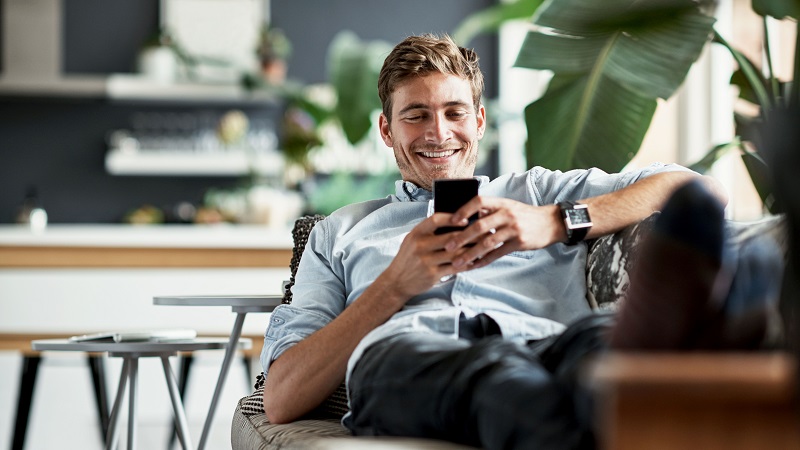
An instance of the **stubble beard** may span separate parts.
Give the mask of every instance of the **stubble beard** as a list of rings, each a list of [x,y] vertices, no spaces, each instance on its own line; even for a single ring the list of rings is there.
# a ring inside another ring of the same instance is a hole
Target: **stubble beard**
[[[471,153],[468,158],[461,167],[461,169],[468,168],[472,170],[468,173],[449,174],[447,169],[451,166],[447,164],[440,164],[434,165],[432,170],[428,173],[424,174],[414,173],[412,166],[405,157],[405,153],[400,150],[395,149],[394,153],[397,166],[401,174],[414,174],[418,176],[425,176],[425,179],[413,180],[408,180],[403,175],[404,181],[411,181],[423,188],[428,190],[432,190],[432,184],[434,179],[443,178],[468,177],[474,175],[474,171],[477,165],[477,151]]]

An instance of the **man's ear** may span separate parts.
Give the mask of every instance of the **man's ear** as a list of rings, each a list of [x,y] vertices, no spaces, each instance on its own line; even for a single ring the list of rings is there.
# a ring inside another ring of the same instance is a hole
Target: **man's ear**
[[[478,128],[477,133],[478,140],[482,139],[485,133],[486,125],[486,114],[485,107],[481,104],[478,111],[477,116],[476,114]]]
[[[389,122],[384,113],[381,113],[379,119],[379,128],[381,136],[386,146],[393,147],[393,144],[391,135],[391,131]]]

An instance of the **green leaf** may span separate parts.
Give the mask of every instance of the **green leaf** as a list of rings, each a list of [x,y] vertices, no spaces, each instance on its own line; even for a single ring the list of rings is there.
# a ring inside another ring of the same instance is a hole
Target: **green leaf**
[[[467,17],[460,23],[452,34],[453,40],[463,46],[467,45],[474,37],[482,33],[496,32],[505,22],[517,19],[530,19],[534,13],[545,0],[515,0],[513,1],[499,4],[474,13]]]
[[[553,71],[555,75],[545,96],[528,106],[526,113],[528,140],[526,151],[529,164],[564,170],[575,168],[598,167],[607,171],[620,171],[637,152],[652,119],[658,98],[669,98],[680,85],[711,36],[714,19],[701,13],[696,2],[689,0],[604,0],[551,0],[541,6],[534,17],[534,29],[528,33],[517,58],[516,66]]]
[[[337,94],[337,101],[335,112],[340,121],[343,130],[349,142],[353,144],[357,143],[367,135],[371,127],[371,114],[381,106],[376,87],[379,72],[384,59],[391,49],[391,45],[382,41],[363,42],[351,31],[343,31],[336,35],[330,45],[328,57],[329,78]]]
[[[538,165],[557,170],[565,170],[584,167],[598,167],[610,172],[617,172],[627,164],[639,148],[653,116],[657,103],[654,99],[645,97],[617,83],[609,77],[593,79],[588,76],[558,76],[551,85],[559,88],[547,91],[543,97],[526,107],[525,118],[528,128],[528,141],[525,149],[529,166]]]
[[[731,150],[741,148],[741,143],[737,137],[734,141],[717,145],[712,148],[707,154],[703,156],[700,160],[689,166],[689,169],[693,170],[699,173],[704,174],[710,170],[714,164]]]
[[[730,52],[753,91],[759,105],[764,113],[773,106],[773,99],[769,94],[765,78],[760,74],[754,63],[747,58],[744,54],[736,49],[719,34],[715,30],[713,41],[722,45]]]
[[[747,101],[755,105],[759,105],[759,99],[749,80],[743,71],[739,68],[734,71],[730,80],[730,84],[739,88],[739,98]],[[760,76],[760,82],[766,87],[767,80],[762,76]]]
[[[756,190],[765,206],[771,213],[776,214],[783,212],[780,204],[776,201],[770,175],[769,168],[763,159],[758,155],[754,153],[743,153],[742,159]]]
[[[770,16],[779,19],[783,19],[790,17],[796,20],[800,17],[800,0],[752,0],[752,9],[758,14],[762,16]]]
[[[714,19],[701,13],[693,3],[682,0],[643,2],[632,0],[608,0],[601,2],[590,0],[561,0],[549,2],[541,8],[534,20],[537,28],[528,33],[516,61],[516,66],[565,73],[577,73],[597,71],[647,96],[669,98],[680,85],[711,35]]]

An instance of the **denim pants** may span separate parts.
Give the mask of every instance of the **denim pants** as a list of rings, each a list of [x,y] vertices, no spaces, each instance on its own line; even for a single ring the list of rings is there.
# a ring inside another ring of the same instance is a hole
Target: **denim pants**
[[[367,349],[352,372],[349,385],[351,413],[344,424],[356,435],[389,435],[434,438],[490,449],[559,449],[594,448],[590,397],[578,384],[579,371],[586,356],[606,349],[606,334],[614,321],[612,315],[594,314],[572,324],[560,335],[523,344],[503,340],[495,323],[484,314],[461,322],[459,339],[428,333],[407,333],[378,342]]]

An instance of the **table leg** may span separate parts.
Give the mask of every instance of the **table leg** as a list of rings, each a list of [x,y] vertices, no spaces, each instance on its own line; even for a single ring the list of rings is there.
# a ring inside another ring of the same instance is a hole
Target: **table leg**
[[[193,361],[193,355],[188,352],[177,357],[180,362],[178,373],[178,391],[182,400],[185,394]],[[177,437],[177,426],[174,420],[170,429],[170,436],[168,442],[168,449],[171,449]]]
[[[136,447],[137,410],[137,398],[138,376],[138,356],[134,356],[130,358],[130,378],[128,404],[129,402],[128,441],[127,450],[134,450]]]
[[[109,427],[105,445],[105,450],[115,450],[118,437],[118,427],[120,416],[119,414],[121,409],[130,368],[128,358],[124,358],[119,380],[118,387],[109,422]]]
[[[184,450],[192,450],[192,446],[190,436],[188,429],[188,424],[180,394],[178,390],[177,384],[169,362],[168,356],[161,357],[168,389],[172,403],[177,429],[178,437]]]
[[[109,424],[108,395],[106,387],[105,368],[105,362],[104,355],[98,354],[87,354],[87,362],[91,370],[93,386],[95,395],[95,400],[101,427],[101,437],[104,441],[107,436]]]
[[[24,447],[24,442],[26,435],[30,412],[38,368],[41,361],[41,357],[38,353],[34,355],[25,355],[23,359],[22,371],[21,375],[14,431],[12,442],[12,450],[22,450]]]
[[[241,334],[246,312],[238,312],[234,324],[226,349],[223,362],[211,403],[201,435],[200,441],[198,446],[198,450],[203,450],[205,446],[219,399],[233,358],[236,350],[237,344]]]

